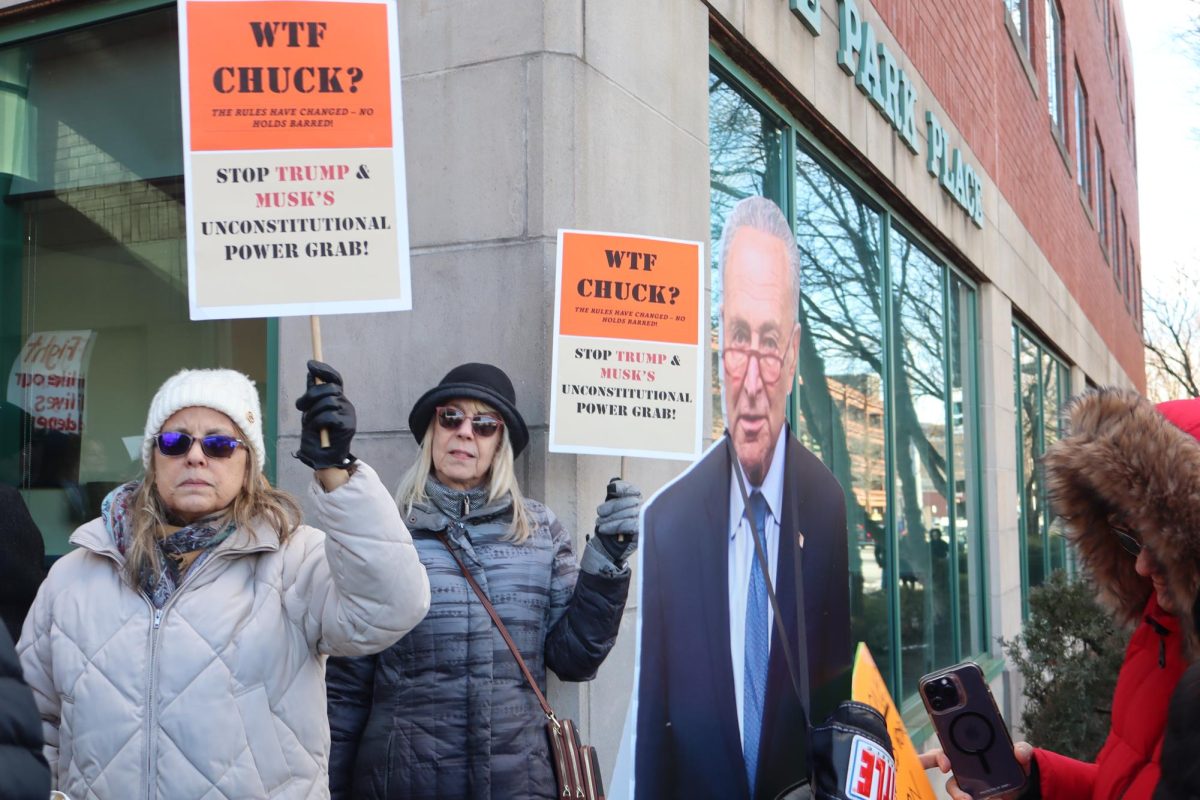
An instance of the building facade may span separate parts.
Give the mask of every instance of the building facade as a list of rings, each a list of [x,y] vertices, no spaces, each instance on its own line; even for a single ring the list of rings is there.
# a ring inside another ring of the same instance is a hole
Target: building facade
[[[679,463],[547,453],[556,233],[562,227],[702,240],[712,249],[728,209],[745,195],[768,195],[792,219],[803,262],[800,363],[790,411],[794,431],[839,476],[848,500],[853,633],[868,643],[917,739],[932,735],[914,692],[919,675],[965,658],[980,660],[1012,723],[1019,719],[1020,688],[997,643],[1020,632],[1030,590],[1072,559],[1047,510],[1036,459],[1061,432],[1061,411],[1070,395],[1094,383],[1143,387],[1134,110],[1128,40],[1119,0],[677,0],[582,2],[434,0],[399,3],[414,308],[411,312],[325,318],[324,356],[342,371],[361,420],[355,451],[394,485],[416,450],[406,420],[415,399],[458,362],[493,361],[512,375],[533,439],[518,467],[525,492],[554,508],[582,544],[609,477],[620,473],[650,493],[680,470]],[[231,366],[253,375],[263,393],[273,477],[285,488],[300,490],[306,470],[292,459],[300,425],[293,407],[310,349],[306,319],[189,322],[175,7],[155,0],[0,0],[0,363],[8,387],[0,418],[0,480],[20,486],[54,557],[111,486],[135,476],[145,410],[160,381],[182,366]],[[635,596],[617,646],[594,683],[553,685],[552,699],[599,748],[607,771],[615,758],[633,679]],[[34,395],[14,365],[36,362],[47,376],[61,360],[83,368],[79,383]],[[713,337],[706,431],[723,430]],[[714,327],[721,296],[714,268],[709,289]]]

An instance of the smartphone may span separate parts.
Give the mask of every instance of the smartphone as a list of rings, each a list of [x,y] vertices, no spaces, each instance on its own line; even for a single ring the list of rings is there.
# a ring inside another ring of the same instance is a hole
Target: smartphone
[[[1025,771],[1015,757],[1012,740],[980,668],[971,661],[928,674],[920,679],[919,692],[935,728],[942,747],[949,760],[959,787],[977,800],[1018,792],[1026,783]]]

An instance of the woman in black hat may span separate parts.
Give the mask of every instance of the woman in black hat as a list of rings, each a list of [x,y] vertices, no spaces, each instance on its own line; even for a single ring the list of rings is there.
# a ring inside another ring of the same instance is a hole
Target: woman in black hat
[[[493,365],[470,363],[455,368],[416,402],[408,421],[421,449],[402,481],[396,497],[429,576],[433,600],[426,620],[393,647],[373,657],[330,660],[327,677],[332,746],[330,770],[332,797],[360,800],[455,798],[553,798],[556,794],[542,712],[517,663],[459,568],[458,558],[490,600],[543,692],[547,667],[565,681],[591,680],[615,642],[631,578],[626,561],[636,546],[640,494],[630,484],[616,480],[598,511],[596,530],[577,563],[569,535],[548,508],[521,495],[513,464],[530,439],[507,374]]]

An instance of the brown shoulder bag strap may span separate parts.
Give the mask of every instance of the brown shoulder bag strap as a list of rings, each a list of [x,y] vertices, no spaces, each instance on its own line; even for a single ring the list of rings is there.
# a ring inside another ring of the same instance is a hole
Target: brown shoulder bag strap
[[[526,680],[533,691],[547,719],[557,728],[558,721],[551,707],[536,682],[514,642],[492,605],[459,556],[451,546],[445,533],[441,533],[436,536],[445,547],[457,564],[461,572],[487,612],[516,660]]]

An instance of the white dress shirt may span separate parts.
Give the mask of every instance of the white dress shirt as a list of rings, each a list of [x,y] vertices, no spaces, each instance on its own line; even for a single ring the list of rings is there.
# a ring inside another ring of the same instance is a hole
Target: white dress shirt
[[[740,739],[745,739],[743,730],[745,621],[748,590],[752,565],[756,559],[750,524],[744,511],[745,506],[736,476],[731,469],[730,480],[728,567],[728,578],[730,634],[730,647]],[[782,426],[767,473],[761,486],[752,486],[742,473],[746,486],[747,497],[757,489],[762,493],[768,505],[764,534],[764,541],[772,586],[775,586],[779,547],[779,529],[783,498],[783,477],[786,445],[787,427]],[[767,621],[769,636],[773,633],[773,610],[768,600]],[[742,470],[740,463],[735,460],[735,469]]]

